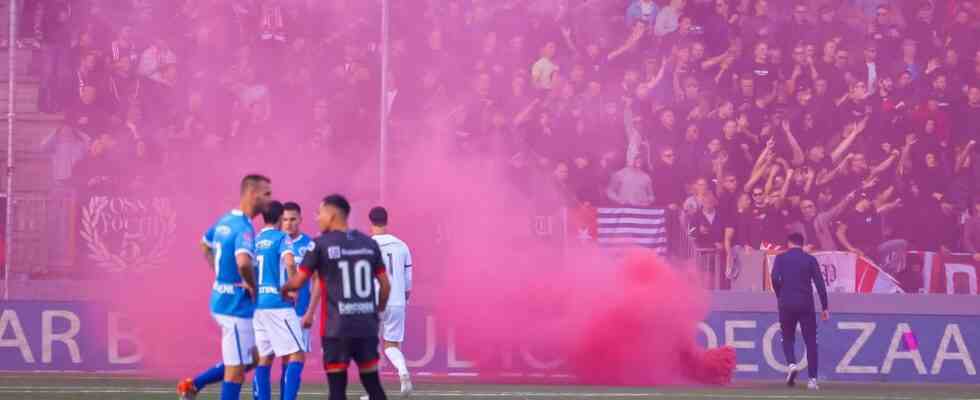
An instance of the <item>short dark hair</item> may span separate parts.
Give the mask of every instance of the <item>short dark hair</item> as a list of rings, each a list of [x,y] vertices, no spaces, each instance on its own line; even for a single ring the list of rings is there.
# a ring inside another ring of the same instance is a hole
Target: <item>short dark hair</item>
[[[263,175],[259,174],[249,174],[242,178],[240,185],[240,193],[243,194],[247,191],[246,190],[256,185],[261,182],[271,183],[271,179]]]
[[[791,244],[798,246],[803,246],[805,240],[803,235],[800,233],[792,233],[787,237],[787,241]]]
[[[284,203],[283,206],[284,211],[294,211],[298,214],[302,214],[301,208],[299,204],[295,202],[290,201]]]
[[[276,224],[280,222],[284,209],[283,203],[274,200],[269,202],[261,214],[266,225]]]
[[[388,212],[384,207],[378,206],[371,209],[369,213],[369,219],[372,225],[379,227],[383,227],[388,225]]]
[[[339,194],[332,194],[323,198],[323,204],[329,206],[333,207],[339,210],[344,218],[346,218],[350,215],[351,207],[347,199],[343,196]]]

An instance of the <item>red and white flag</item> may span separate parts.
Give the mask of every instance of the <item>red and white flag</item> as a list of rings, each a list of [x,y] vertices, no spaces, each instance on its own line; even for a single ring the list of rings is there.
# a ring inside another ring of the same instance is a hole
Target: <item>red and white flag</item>
[[[914,262],[921,261],[924,287],[931,293],[952,294],[968,294],[977,295],[980,284],[980,263],[974,260],[972,254],[962,253],[943,254],[932,252],[909,252],[909,256]]]
[[[817,258],[828,292],[839,293],[904,293],[896,279],[884,271],[871,261],[864,257],[860,257],[853,253],[841,251],[813,252],[813,256]],[[766,289],[771,291],[770,273],[775,255],[770,255],[767,261],[766,276]]]
[[[899,293],[903,292],[897,280],[868,259],[849,252],[835,251],[831,252],[817,252],[812,254],[818,259],[829,292],[859,293]]]

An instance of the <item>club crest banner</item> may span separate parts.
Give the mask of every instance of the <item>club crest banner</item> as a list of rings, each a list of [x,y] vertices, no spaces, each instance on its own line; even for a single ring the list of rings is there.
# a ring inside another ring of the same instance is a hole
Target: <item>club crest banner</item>
[[[170,255],[174,241],[177,227],[176,210],[171,199],[164,197],[138,197],[119,195],[92,195],[79,201],[80,210],[78,265],[89,265],[106,272],[122,272],[131,268],[152,269],[162,267]]]

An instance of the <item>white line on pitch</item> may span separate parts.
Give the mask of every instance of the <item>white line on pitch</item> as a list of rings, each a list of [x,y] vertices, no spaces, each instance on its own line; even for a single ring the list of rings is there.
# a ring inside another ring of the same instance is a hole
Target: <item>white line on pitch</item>
[[[418,396],[439,397],[496,398],[518,397],[527,398],[606,398],[610,397],[629,398],[659,398],[664,397],[702,399],[723,397],[733,399],[808,399],[813,400],[832,399],[846,397],[853,400],[918,400],[915,397],[873,396],[853,396],[837,393],[828,393],[824,395],[775,395],[727,393],[723,390],[716,393],[689,393],[667,392],[637,393],[619,393],[615,392],[599,393],[555,392],[502,392],[498,393],[476,392],[471,393],[438,391],[418,391],[413,394]],[[76,388],[54,387],[0,387],[0,393],[11,394],[66,394],[70,393],[93,394],[120,394],[124,393],[147,394],[164,394],[171,393],[172,389],[156,388]],[[302,392],[300,396],[325,396],[327,392]],[[980,400],[973,398],[950,398],[949,400]]]

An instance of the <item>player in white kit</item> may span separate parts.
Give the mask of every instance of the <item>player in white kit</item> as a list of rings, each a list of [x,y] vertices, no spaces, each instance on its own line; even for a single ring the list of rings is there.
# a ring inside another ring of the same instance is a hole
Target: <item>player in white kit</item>
[[[391,285],[391,290],[387,308],[381,317],[382,321],[381,335],[384,342],[384,353],[392,365],[397,369],[401,383],[401,395],[409,395],[413,389],[405,359],[400,347],[405,335],[405,309],[412,289],[412,260],[410,250],[404,242],[387,232],[388,220],[388,211],[382,207],[375,207],[369,211],[369,219],[372,225],[370,230],[372,237],[379,245]]]

